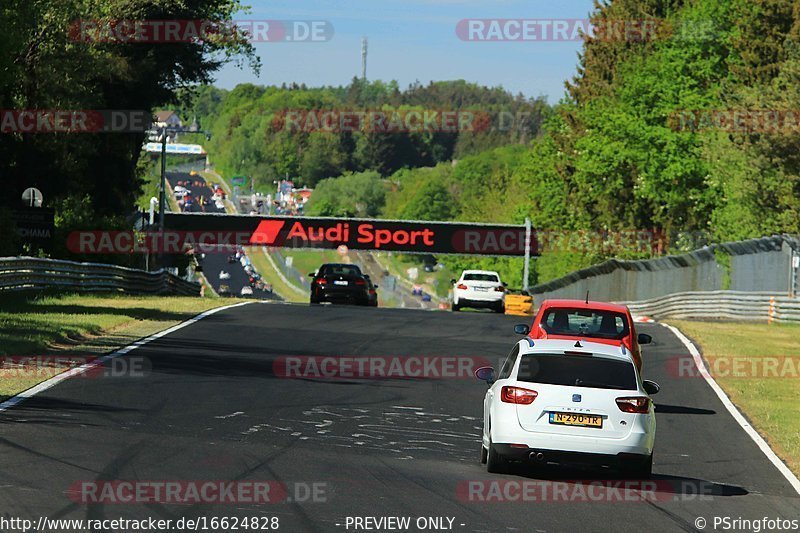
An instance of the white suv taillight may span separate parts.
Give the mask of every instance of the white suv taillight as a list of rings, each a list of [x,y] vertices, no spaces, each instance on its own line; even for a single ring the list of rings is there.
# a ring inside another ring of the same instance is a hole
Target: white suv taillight
[[[501,402],[527,405],[532,404],[539,394],[536,391],[519,387],[507,386],[503,386],[501,389]]]
[[[650,403],[650,399],[646,397],[624,397],[615,399],[618,407],[622,412],[631,413],[648,413]]]

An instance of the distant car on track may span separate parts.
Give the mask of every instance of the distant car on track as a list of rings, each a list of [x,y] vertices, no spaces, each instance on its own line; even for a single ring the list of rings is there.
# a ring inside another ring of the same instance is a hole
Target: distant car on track
[[[645,334],[636,334],[635,326],[629,309],[623,305],[585,300],[545,300],[540,306],[531,326],[519,325],[514,328],[516,333],[528,336],[532,339],[563,339],[580,340],[587,339],[594,342],[616,346],[624,345],[631,352],[638,369],[641,371],[643,364],[640,345],[652,343],[652,336]]]
[[[374,290],[374,285],[368,276],[364,275],[358,266],[350,264],[336,264],[332,263],[322,265],[317,272],[308,274],[312,278],[310,290],[310,303],[315,304],[326,302],[335,302],[350,303],[367,306],[377,306],[377,294],[370,294],[370,290]]]
[[[631,476],[646,478],[651,475],[656,428],[654,409],[650,396],[658,392],[659,386],[652,381],[642,380],[628,350],[600,343],[565,340],[537,340],[523,339],[515,345],[496,376],[492,367],[482,367],[475,371],[476,377],[490,384],[484,399],[484,421],[482,437],[481,461],[491,473],[504,473],[510,469],[512,462],[588,464],[614,467]]]
[[[454,285],[453,289],[452,310],[457,311],[464,307],[479,308],[489,308],[499,313],[505,312],[505,296],[506,284],[502,282],[498,273],[493,271],[475,270],[464,270],[458,280],[450,280]]]

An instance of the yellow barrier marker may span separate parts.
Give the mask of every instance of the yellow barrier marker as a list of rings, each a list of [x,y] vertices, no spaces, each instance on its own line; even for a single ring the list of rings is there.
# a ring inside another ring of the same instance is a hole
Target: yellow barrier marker
[[[529,316],[533,314],[533,300],[531,296],[523,295],[512,295],[510,294],[506,296],[505,307],[505,314],[523,316]]]

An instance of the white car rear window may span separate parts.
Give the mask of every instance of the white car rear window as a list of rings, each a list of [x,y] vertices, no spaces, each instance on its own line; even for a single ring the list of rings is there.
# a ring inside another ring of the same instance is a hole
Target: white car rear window
[[[568,356],[557,354],[536,354],[534,355],[525,355],[520,362],[517,379],[522,381],[555,385],[609,389],[630,390],[638,390],[633,362],[614,360],[582,355]]]
[[[494,282],[498,282],[499,280],[497,276],[492,274],[465,274],[463,278],[464,281],[479,281]]]

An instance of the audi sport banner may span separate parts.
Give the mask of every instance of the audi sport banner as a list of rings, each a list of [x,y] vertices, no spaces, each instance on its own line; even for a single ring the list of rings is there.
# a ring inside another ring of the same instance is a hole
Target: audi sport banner
[[[495,255],[500,256],[524,256],[526,233],[524,226],[434,222],[416,222],[364,219],[231,215],[176,213],[166,213],[165,220],[166,231],[182,235],[192,233],[192,240],[201,245],[251,245],[294,248],[314,248],[335,249],[342,245],[354,250],[378,250],[417,253]],[[531,255],[536,255],[537,248],[534,242],[531,246]]]

